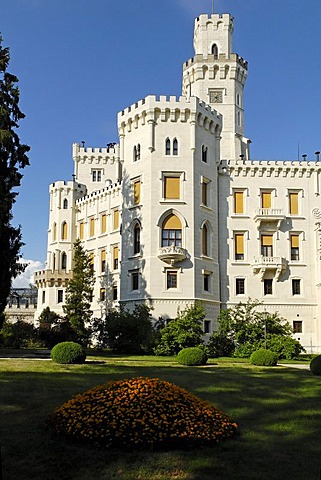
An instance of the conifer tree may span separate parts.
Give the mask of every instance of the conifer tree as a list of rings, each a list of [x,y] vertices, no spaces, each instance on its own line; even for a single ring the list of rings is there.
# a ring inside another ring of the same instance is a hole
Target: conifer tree
[[[77,239],[74,244],[74,259],[73,278],[69,282],[66,291],[66,301],[63,310],[71,326],[74,330],[77,336],[77,340],[84,346],[87,345],[90,333],[89,328],[89,324],[92,316],[91,305],[90,306],[93,292],[94,276],[91,259],[89,255],[83,248],[79,239]]]
[[[18,194],[16,188],[20,186],[22,177],[21,170],[29,164],[27,153],[31,148],[21,143],[16,131],[19,122],[25,116],[19,108],[19,90],[17,84],[17,77],[7,72],[10,56],[9,49],[2,46],[2,38],[0,34],[0,328],[4,321],[4,312],[10,291],[12,279],[24,270],[25,266],[19,263],[21,246],[23,246],[22,240],[21,227],[15,227],[11,224],[13,217],[12,209]]]

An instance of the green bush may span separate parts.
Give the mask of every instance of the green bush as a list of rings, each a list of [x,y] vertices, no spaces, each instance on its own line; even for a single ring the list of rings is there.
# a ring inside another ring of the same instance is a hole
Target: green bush
[[[213,358],[222,357],[229,357],[233,355],[235,349],[235,345],[233,340],[228,337],[225,333],[214,332],[211,336],[207,345],[208,352],[209,356]]]
[[[310,363],[310,369],[313,375],[316,375],[321,376],[321,355],[317,355],[319,356],[314,357]]]
[[[86,354],[84,349],[81,345],[74,342],[63,342],[54,346],[51,352],[51,357],[54,362],[62,364],[79,364],[84,363],[86,358]]]
[[[273,352],[270,350],[266,350],[262,348],[252,353],[250,357],[250,361],[253,365],[262,366],[273,366],[277,365],[278,355]]]
[[[195,366],[202,365],[206,364],[207,360],[207,355],[204,351],[203,349],[196,347],[190,347],[182,349],[178,354],[177,357],[177,362],[183,365],[190,366]]]
[[[267,342],[267,347],[272,351],[278,355],[278,358],[291,359],[298,358],[300,354],[305,351],[300,342],[291,337],[287,337],[275,334],[271,334],[273,335],[268,335]]]
[[[28,347],[30,343],[35,340],[35,331],[33,325],[25,321],[9,322],[11,321],[6,320],[3,325],[0,331],[0,345],[4,347],[14,348],[18,349],[22,347]]]

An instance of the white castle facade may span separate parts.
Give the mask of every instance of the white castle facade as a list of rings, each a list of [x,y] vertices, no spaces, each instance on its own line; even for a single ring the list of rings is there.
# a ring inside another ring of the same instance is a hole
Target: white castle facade
[[[155,318],[175,319],[178,311],[198,300],[206,307],[204,331],[207,336],[217,329],[217,317],[220,310],[251,298],[259,300],[268,312],[278,311],[294,327],[295,335],[308,351],[321,352],[321,163],[318,157],[312,161],[258,161],[250,160],[250,140],[244,137],[243,91],[247,76],[247,62],[232,51],[233,17],[228,14],[202,15],[195,20],[194,41],[195,56],[183,65],[182,97],[149,96],[118,113],[119,144],[112,144],[105,148],[87,148],[83,145],[73,144],[74,175],[72,181],[59,181],[50,185],[50,206],[46,270],[36,273],[35,282],[38,289],[37,317],[46,306],[61,314],[65,298],[65,288],[73,274],[72,244],[78,237],[91,256],[96,279],[92,305],[94,316],[100,317],[106,305],[116,306],[121,303],[130,307],[139,302],[149,302]]]

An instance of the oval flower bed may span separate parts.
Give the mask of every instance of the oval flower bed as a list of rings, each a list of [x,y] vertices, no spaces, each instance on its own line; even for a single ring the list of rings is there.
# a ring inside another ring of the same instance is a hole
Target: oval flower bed
[[[230,418],[215,407],[172,383],[155,378],[140,377],[127,380],[121,380],[107,383],[96,387],[76,396],[55,410],[48,418],[48,425],[58,434],[91,443],[97,443],[111,447],[147,446],[160,447],[175,447],[194,446],[218,443],[236,433],[237,425]]]

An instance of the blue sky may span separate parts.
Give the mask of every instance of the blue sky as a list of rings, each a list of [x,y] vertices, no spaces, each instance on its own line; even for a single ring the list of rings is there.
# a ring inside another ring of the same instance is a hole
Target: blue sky
[[[0,29],[4,39],[3,44],[10,47],[11,59],[9,71],[18,76],[21,95],[20,105],[26,116],[19,130],[20,138],[31,146],[30,159],[31,166],[26,169],[14,213],[14,223],[22,225],[24,245],[22,257],[35,262],[44,262],[46,257],[48,218],[48,185],[57,180],[69,180],[72,174],[71,143],[85,140],[87,146],[105,146],[108,142],[118,141],[116,120],[117,112],[149,94],[181,95],[181,64],[194,55],[192,42],[194,18],[202,13],[211,13],[212,0],[51,0],[1,0]],[[299,141],[301,154],[305,153],[313,160],[315,150],[321,150],[321,90],[320,86],[321,70],[320,54],[321,40],[321,0],[215,0],[215,11],[219,13],[231,13],[235,18],[234,51],[249,61],[249,75],[245,92],[245,133],[252,141],[252,159],[297,159]]]

